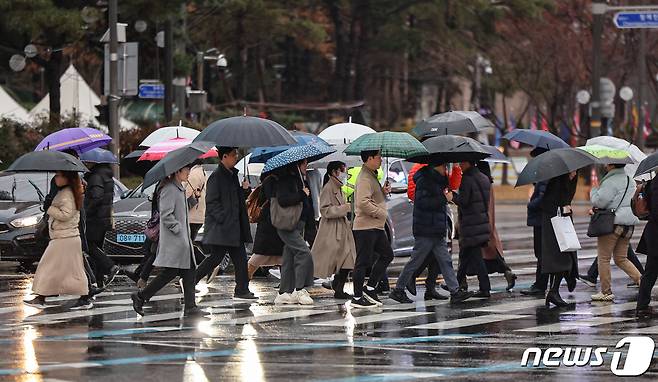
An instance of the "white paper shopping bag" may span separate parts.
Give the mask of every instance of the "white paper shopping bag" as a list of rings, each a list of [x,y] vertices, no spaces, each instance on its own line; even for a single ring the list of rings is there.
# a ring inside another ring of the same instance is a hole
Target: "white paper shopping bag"
[[[570,217],[563,216],[558,212],[557,216],[551,218],[551,223],[561,252],[572,252],[581,249],[581,246],[573,223]]]

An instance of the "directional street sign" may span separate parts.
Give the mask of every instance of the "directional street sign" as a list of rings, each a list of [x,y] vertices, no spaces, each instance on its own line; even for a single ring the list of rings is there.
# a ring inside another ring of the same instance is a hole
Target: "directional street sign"
[[[625,11],[616,13],[613,20],[617,28],[625,29],[632,28],[658,28],[658,11]]]
[[[165,90],[164,84],[141,84],[139,87],[139,92],[138,94],[139,98],[154,99],[163,99]]]

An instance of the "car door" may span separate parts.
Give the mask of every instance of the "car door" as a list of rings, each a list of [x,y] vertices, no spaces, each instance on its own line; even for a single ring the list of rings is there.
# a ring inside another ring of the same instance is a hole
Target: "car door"
[[[391,196],[387,204],[389,215],[389,222],[392,238],[392,246],[396,256],[405,255],[409,255],[413,248],[414,243],[413,230],[413,205],[407,196],[405,188],[399,186]],[[388,178],[395,180],[399,184],[407,184],[408,180],[408,174],[413,164],[402,160],[398,160],[391,163],[388,172]]]

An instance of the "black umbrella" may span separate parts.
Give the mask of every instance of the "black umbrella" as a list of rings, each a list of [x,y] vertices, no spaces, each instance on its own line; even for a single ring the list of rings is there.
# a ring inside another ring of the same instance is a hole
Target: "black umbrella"
[[[211,142],[202,142],[195,142],[170,152],[151,169],[145,174],[142,188],[145,189],[193,162],[198,158],[211,150],[215,145]]]
[[[413,130],[414,134],[421,138],[442,135],[451,135],[458,134],[477,133],[481,130],[495,127],[492,123],[477,112],[473,111],[450,111],[443,113],[434,115],[420,122]]]
[[[218,120],[212,123],[207,127],[196,137],[194,141],[207,141],[212,142],[218,146],[237,147],[241,148],[256,147],[265,147],[291,145],[297,144],[297,142],[288,131],[276,122],[266,119],[248,116],[237,116]]]
[[[139,149],[130,153],[121,159],[121,166],[122,170],[126,170],[131,173],[142,177],[158,162],[150,161],[138,161],[142,154],[144,153],[145,149]]]
[[[658,169],[658,152],[657,152],[650,155],[639,163],[639,164],[634,177],[637,177],[651,172]]]
[[[133,151],[124,157],[123,159],[132,159],[134,158],[136,160],[140,158],[146,150],[147,149],[139,149]]]
[[[571,148],[564,148],[562,149],[556,149],[548,151],[530,160],[518,177],[516,187],[548,180],[568,173],[590,165],[598,163],[596,157],[582,150]]]
[[[430,138],[422,142],[430,154],[409,158],[408,161],[416,163],[429,163],[439,161],[453,163],[465,161],[478,161],[486,158],[492,155],[478,142],[471,138],[452,135],[443,135]]]
[[[549,132],[537,130],[516,129],[503,136],[504,139],[517,141],[518,142],[548,150],[571,147],[567,143],[557,136]]]
[[[64,152],[46,150],[41,151],[30,152],[21,156],[12,163],[7,170],[15,172],[50,172],[63,171],[84,172],[88,171],[87,167],[77,158]]]

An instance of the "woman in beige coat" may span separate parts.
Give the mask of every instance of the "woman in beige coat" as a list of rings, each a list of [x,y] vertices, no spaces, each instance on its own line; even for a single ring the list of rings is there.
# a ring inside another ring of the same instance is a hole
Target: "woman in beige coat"
[[[88,309],[93,306],[84,296],[88,295],[88,283],[84,268],[81,240],[78,226],[80,217],[80,209],[83,205],[84,193],[82,184],[77,172],[66,172],[58,171],[55,176],[56,185],[60,189],[53,200],[52,205],[47,209],[50,241],[38,265],[33,281],[32,290],[36,297],[24,303],[40,309],[46,308],[45,301],[45,296],[68,295],[77,295],[81,297],[71,309]]]
[[[341,190],[346,178],[346,164],[338,161],[329,163],[325,177],[324,186],[320,194],[320,207],[321,219],[315,242],[312,249],[312,253],[315,277],[325,278],[335,274],[332,285],[335,299],[351,299],[350,295],[344,292],[344,285],[350,270],[354,268],[356,253],[355,244],[350,223],[347,217],[351,210],[351,205],[347,204]]]

